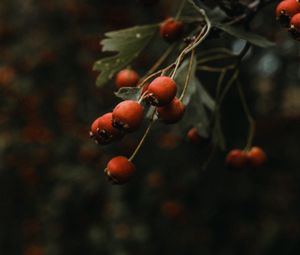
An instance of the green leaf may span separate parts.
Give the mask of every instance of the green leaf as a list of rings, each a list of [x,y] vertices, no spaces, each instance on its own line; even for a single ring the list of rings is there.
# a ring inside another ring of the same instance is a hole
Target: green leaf
[[[257,34],[245,31],[243,28],[239,27],[235,27],[228,25],[223,24],[216,22],[212,24],[214,25],[214,26],[229,34],[233,36],[247,41],[253,44],[254,45],[264,48],[275,46],[275,43],[272,42],[261,36]]]
[[[158,24],[153,25],[137,26],[130,28],[109,32],[104,35],[108,37],[100,42],[103,46],[102,51],[117,52],[117,54],[113,56],[103,58],[95,62],[92,70],[101,71],[96,81],[97,86],[101,86],[111,79],[115,73],[124,68],[128,65],[137,57],[150,41],[156,32],[157,32]]]
[[[121,87],[117,92],[113,93],[118,97],[124,100],[132,100],[137,101],[139,98],[141,94],[141,89],[136,87]]]
[[[210,122],[207,110],[214,111],[215,107],[215,102],[203,86],[196,76],[196,69],[197,63],[196,58],[193,61],[193,62],[189,84],[185,95],[182,102],[186,105],[186,111],[183,120],[179,122],[180,129],[185,130],[190,127],[196,127],[199,133],[203,137],[208,137],[210,132]],[[189,58],[182,63],[175,76],[175,80],[179,90],[181,92],[183,89],[186,77],[188,73]]]

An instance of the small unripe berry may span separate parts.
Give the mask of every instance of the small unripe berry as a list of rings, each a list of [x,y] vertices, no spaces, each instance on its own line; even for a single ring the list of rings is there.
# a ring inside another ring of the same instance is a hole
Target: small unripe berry
[[[117,73],[115,81],[117,88],[126,87],[134,87],[138,84],[139,78],[139,77],[138,73],[133,70],[129,69],[124,69]]]
[[[291,17],[300,12],[300,4],[295,0],[286,0],[279,3],[276,8],[276,16],[282,26],[287,27],[289,26],[290,21]]]
[[[291,19],[290,22],[290,28],[289,30],[292,35],[296,40],[300,40],[300,13],[295,14]]]
[[[117,105],[114,109],[112,115],[113,122],[113,126],[121,131],[132,132],[139,128],[143,120],[144,116],[144,112],[143,108],[137,101],[129,100],[125,100]]]
[[[234,149],[229,152],[226,157],[226,165],[233,168],[241,168],[245,167],[245,166],[247,162],[247,156],[245,152],[239,149]]]
[[[185,111],[185,107],[184,105],[179,99],[175,97],[168,105],[160,107],[157,108],[158,118],[163,122],[166,124],[172,124],[178,122],[183,116]]]
[[[187,134],[187,137],[190,142],[195,144],[199,144],[201,141],[202,140],[197,129],[197,128],[194,127],[190,129]]]
[[[147,89],[148,93],[147,99],[152,105],[159,106],[163,106],[169,104],[176,95],[177,91],[177,87],[175,81],[169,77],[167,76],[160,76],[153,80],[150,84]]]
[[[252,147],[247,153],[247,157],[249,162],[252,166],[257,167],[261,166],[266,162],[267,158],[266,154],[263,149],[262,149],[259,147]]]
[[[121,138],[123,134],[117,129],[112,126],[112,114],[111,112],[105,114],[98,118],[92,123],[90,132],[90,136],[95,139],[96,142],[100,144],[107,144],[116,139]]]
[[[168,42],[173,42],[181,38],[182,34],[183,34],[184,28],[183,23],[180,21],[178,21],[173,18],[169,18],[160,24],[160,36],[165,40]]]
[[[108,162],[108,163],[104,171],[107,176],[112,183],[115,184],[123,184],[128,182],[130,178],[134,173],[136,169],[134,164],[127,158],[123,156],[118,156],[113,158]]]

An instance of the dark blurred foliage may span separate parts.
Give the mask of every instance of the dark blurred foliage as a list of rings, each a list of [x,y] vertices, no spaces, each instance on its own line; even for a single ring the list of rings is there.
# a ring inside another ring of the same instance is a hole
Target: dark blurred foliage
[[[218,152],[205,171],[201,169],[212,151],[208,141],[198,145],[188,144],[185,131],[175,132],[173,128],[157,124],[136,160],[138,171],[130,183],[124,186],[113,186],[104,178],[103,169],[108,159],[117,154],[129,155],[137,143],[141,133],[130,135],[119,143],[104,148],[96,146],[87,136],[90,122],[99,115],[110,110],[117,101],[113,94],[114,88],[113,81],[101,90],[95,86],[95,73],[91,71],[93,63],[102,56],[99,42],[105,32],[138,24],[155,23],[174,13],[177,1],[119,0],[102,1],[90,0],[1,0],[0,5],[0,210],[0,255],[113,254],[117,255],[136,254],[300,254],[300,192],[299,188],[300,168],[300,94],[299,43],[290,39],[289,35],[276,24],[274,17],[274,4],[264,8],[253,20],[250,27],[277,42],[277,47],[269,49],[254,49],[242,65],[242,82],[251,110],[257,120],[257,131],[254,143],[264,148],[269,156],[268,165],[259,169],[248,169],[232,172],[224,167],[225,152]],[[222,110],[223,125],[227,139],[227,148],[243,147],[247,136],[247,121],[243,113],[237,93],[233,88],[225,101]],[[243,42],[222,37],[218,43],[239,51]],[[212,91],[215,86],[215,79],[205,73],[198,73],[205,86]],[[142,71],[149,65],[147,58],[142,58],[139,63]]]

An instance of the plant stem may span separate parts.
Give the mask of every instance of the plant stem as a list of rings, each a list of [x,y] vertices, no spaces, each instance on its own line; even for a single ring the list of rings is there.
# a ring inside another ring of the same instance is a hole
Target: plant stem
[[[137,153],[138,153],[146,138],[150,130],[154,123],[154,116],[156,112],[156,109],[154,109],[152,116],[152,117],[148,126],[147,129],[146,129],[144,134],[136,148],[129,159],[129,161],[132,161],[135,157]]]
[[[251,114],[248,106],[246,102],[244,91],[242,89],[240,82],[237,82],[237,86],[239,94],[244,111],[247,117],[247,119],[249,123],[249,131],[247,141],[245,148],[245,150],[249,150],[252,145],[252,143],[255,131],[255,122]]]
[[[190,80],[192,68],[194,57],[195,51],[193,50],[191,54],[188,68],[188,72],[186,77],[184,87],[181,95],[179,99],[181,102],[183,98],[184,97],[188,87]]]
[[[179,8],[175,16],[175,20],[178,20],[182,12],[185,5],[186,0],[181,0],[181,3]]]

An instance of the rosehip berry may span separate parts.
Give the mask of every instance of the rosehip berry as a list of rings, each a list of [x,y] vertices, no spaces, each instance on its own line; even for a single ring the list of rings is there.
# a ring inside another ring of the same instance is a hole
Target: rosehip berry
[[[98,118],[92,123],[91,127],[90,136],[95,139],[96,142],[100,144],[107,144],[114,140],[122,137],[122,133],[117,129],[112,126],[112,114],[111,112],[105,114]]]
[[[298,13],[294,15],[291,19],[290,24],[290,28],[289,30],[293,37],[298,40],[300,39],[300,13]]]
[[[117,105],[114,109],[112,113],[113,125],[116,128],[122,131],[131,132],[135,131],[141,124],[143,120],[144,115],[144,111],[142,106],[137,102],[132,100],[125,100]]]
[[[153,80],[148,87],[148,94],[147,99],[152,105],[159,106],[163,106],[169,104],[176,95],[177,89],[175,81],[169,77],[165,76],[160,76]]]
[[[185,107],[181,101],[177,98],[175,97],[168,105],[160,107],[157,108],[157,111],[159,119],[166,124],[172,124],[178,122],[183,116],[185,111]]]
[[[279,3],[276,8],[276,16],[282,26],[287,27],[289,26],[290,20],[292,16],[299,12],[300,12],[300,4],[295,0],[286,0]]]
[[[263,149],[262,149],[259,147],[252,147],[247,153],[247,157],[250,164],[255,167],[258,167],[262,165],[266,162],[267,158],[266,154]]]
[[[104,171],[110,181],[114,184],[123,184],[128,182],[130,178],[134,173],[136,169],[134,164],[125,157],[123,156],[119,156],[112,158],[108,163]]]
[[[118,72],[117,76],[116,74],[116,79],[115,81],[117,88],[126,87],[134,87],[138,84],[139,78],[139,76],[137,72],[133,70],[129,69],[125,69]]]
[[[230,166],[228,167],[238,168],[242,168],[246,165],[247,161],[247,156],[245,152],[239,149],[234,149],[229,152],[226,157],[226,165]]]
[[[183,34],[184,28],[183,24],[181,21],[177,21],[173,18],[169,18],[160,24],[160,36],[165,40],[168,42],[173,42],[181,38],[182,34]]]
[[[197,129],[197,128],[194,127],[190,129],[187,134],[187,137],[190,142],[195,144],[199,144],[201,141],[202,140]]]

